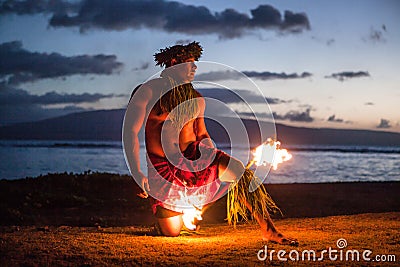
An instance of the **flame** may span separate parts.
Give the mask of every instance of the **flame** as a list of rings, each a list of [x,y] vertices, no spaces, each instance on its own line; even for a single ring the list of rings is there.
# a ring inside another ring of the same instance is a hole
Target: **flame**
[[[197,226],[197,222],[202,220],[202,210],[203,204],[205,197],[202,195],[193,195],[189,196],[184,193],[180,191],[179,192],[180,198],[175,201],[175,205],[180,206],[184,206],[182,219],[184,224],[187,229],[192,230],[196,230]]]
[[[196,230],[197,226],[196,224],[197,222],[202,220],[202,214],[201,209],[198,209],[195,207],[184,210],[182,218],[184,225],[190,230]]]
[[[270,164],[275,171],[278,167],[278,164],[282,163],[291,159],[292,155],[285,149],[280,149],[281,142],[277,141],[274,141],[269,137],[266,142],[261,145],[257,147],[253,153],[254,158],[251,162],[258,166]]]

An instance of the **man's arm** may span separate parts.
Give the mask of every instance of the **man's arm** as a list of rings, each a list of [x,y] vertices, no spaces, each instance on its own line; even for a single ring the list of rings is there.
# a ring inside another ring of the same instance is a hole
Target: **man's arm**
[[[202,97],[198,97],[198,103],[200,111],[199,114],[198,118],[196,120],[196,140],[200,141],[202,140],[212,147],[214,147],[214,145],[207,130],[204,119],[204,114],[206,105],[205,103],[205,99]]]
[[[143,192],[138,195],[145,198],[148,196],[147,191],[150,191],[147,177],[141,172],[140,167],[140,145],[138,136],[139,132],[143,125],[144,121],[147,116],[147,106],[152,96],[152,92],[150,88],[143,84],[140,88],[136,89],[136,91],[132,97],[127,108],[126,115],[124,122],[123,136],[125,148],[125,152],[127,157],[130,171],[135,180],[140,182]]]

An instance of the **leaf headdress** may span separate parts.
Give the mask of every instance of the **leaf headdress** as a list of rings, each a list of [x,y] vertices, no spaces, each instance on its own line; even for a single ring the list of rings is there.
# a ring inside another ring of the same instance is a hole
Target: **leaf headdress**
[[[175,59],[177,63],[181,63],[190,58],[194,58],[197,61],[201,56],[203,50],[199,43],[194,41],[186,45],[176,45],[162,49],[161,48],[159,53],[154,54],[156,65],[160,65],[162,67],[170,67],[172,64],[172,60]]]

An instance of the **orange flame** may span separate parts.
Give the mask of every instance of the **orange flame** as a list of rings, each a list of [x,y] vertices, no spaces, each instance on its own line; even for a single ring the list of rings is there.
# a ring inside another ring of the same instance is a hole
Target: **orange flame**
[[[190,230],[196,230],[197,226],[196,224],[196,220],[198,221],[202,221],[201,210],[194,207],[193,208],[187,209],[183,212],[183,216],[182,217],[184,225]]]
[[[292,155],[285,149],[280,149],[281,142],[277,141],[274,141],[269,137],[266,142],[261,145],[257,147],[253,153],[254,158],[249,165],[253,163],[258,166],[270,164],[275,171],[278,167],[278,164],[280,164],[291,159]]]
[[[188,196],[182,192],[180,191],[179,190],[180,199],[175,200],[175,204],[179,206],[184,206],[182,219],[183,219],[184,226],[190,230],[196,230],[197,226],[195,221],[201,221],[202,219],[202,209],[204,198],[204,196],[200,195],[194,195]]]

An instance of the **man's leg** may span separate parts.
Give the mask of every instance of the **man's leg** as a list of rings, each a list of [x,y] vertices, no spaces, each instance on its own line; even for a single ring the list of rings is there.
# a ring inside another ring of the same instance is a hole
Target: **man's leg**
[[[278,231],[268,213],[267,213],[265,217],[258,213],[253,213],[253,216],[261,227],[262,237],[264,241],[269,241],[276,242],[276,243],[289,245],[296,246],[298,245],[298,241],[295,239],[288,238]],[[246,201],[245,200],[246,207],[250,210],[248,211],[252,212],[252,208],[250,204]]]
[[[240,200],[244,201],[247,208],[251,213],[261,227],[262,235],[263,240],[268,241],[276,242],[282,244],[296,245],[299,243],[295,240],[287,238],[277,230],[273,222],[268,213],[267,213],[266,217],[256,212],[253,213],[253,210],[250,204],[247,200]],[[245,169],[244,165],[240,161],[225,154],[221,156],[218,167],[219,177],[221,181],[226,182],[233,182],[237,179],[241,177]]]
[[[158,226],[160,227],[161,232],[164,236],[171,237],[178,237],[183,226],[182,214],[162,207],[161,206],[157,206],[156,214],[155,215],[157,219]]]
[[[169,237],[175,237],[179,236],[181,230],[183,225],[182,216],[183,215],[177,215],[177,216],[166,218],[158,218],[158,224],[160,228],[163,235]]]

